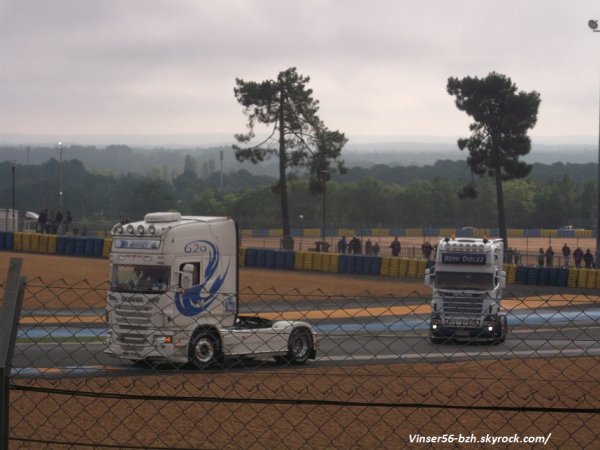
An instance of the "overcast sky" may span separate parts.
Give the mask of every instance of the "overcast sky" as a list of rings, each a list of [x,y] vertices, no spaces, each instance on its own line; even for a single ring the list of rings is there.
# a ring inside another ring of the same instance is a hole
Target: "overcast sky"
[[[245,131],[245,117],[233,94],[235,78],[258,81],[275,78],[279,72],[293,66],[311,78],[310,86],[321,105],[320,115],[329,128],[345,132],[352,140],[423,136],[460,136],[468,133],[468,117],[454,106],[453,99],[445,91],[448,76],[485,76],[493,70],[508,75],[522,91],[538,90],[542,99],[537,125],[531,133],[535,141],[551,137],[587,137],[593,143],[599,127],[600,33],[593,33],[586,24],[590,18],[600,18],[599,0],[392,0],[388,1],[366,0],[210,0],[0,0],[0,133],[49,134],[55,135],[232,133]]]

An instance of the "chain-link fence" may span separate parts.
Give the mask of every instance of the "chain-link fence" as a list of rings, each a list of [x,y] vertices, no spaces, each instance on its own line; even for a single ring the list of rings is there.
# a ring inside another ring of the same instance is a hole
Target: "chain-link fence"
[[[257,292],[247,289],[237,294],[188,300],[181,291],[149,291],[145,294],[107,291],[108,287],[29,279],[25,287],[10,379],[8,438],[10,448],[390,448],[441,443],[478,447],[514,443],[565,448],[594,448],[600,436],[600,297],[572,292],[506,295],[503,303],[509,325],[506,339],[479,340],[477,335],[458,332],[437,344],[432,344],[429,299],[422,296],[336,296],[301,288],[290,292]],[[220,306],[191,317],[181,312],[187,307],[204,307],[210,301]],[[4,294],[3,313],[12,297]]]

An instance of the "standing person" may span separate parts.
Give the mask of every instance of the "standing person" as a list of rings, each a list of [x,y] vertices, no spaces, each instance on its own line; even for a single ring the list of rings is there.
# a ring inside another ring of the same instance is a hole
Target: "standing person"
[[[577,249],[573,252],[573,256],[576,268],[581,268],[581,265],[584,254],[581,248],[582,247],[577,247]]]
[[[338,252],[345,255],[348,244],[345,236],[341,236],[343,237],[338,241],[337,247],[338,245]]]
[[[553,264],[554,252],[551,246],[549,246],[546,251],[546,263],[547,267],[553,267]]]
[[[433,248],[428,240],[422,246],[422,250],[423,256],[425,259],[429,261]]]
[[[355,235],[350,241],[348,247],[348,253],[351,254],[359,254],[360,245],[360,241],[359,241],[357,236]]]
[[[395,237],[390,246],[390,247],[392,250],[392,256],[397,257],[399,256],[401,249],[401,245],[398,239],[398,237]]]
[[[45,233],[45,226],[47,219],[47,209],[42,209],[38,217],[38,233]]]
[[[72,223],[72,216],[70,210],[67,210],[66,213],[66,217],[64,222],[65,226],[65,232],[68,232],[70,224]]]
[[[587,250],[583,256],[583,259],[585,264],[585,268],[593,268],[594,264],[594,258],[589,248]]]
[[[517,265],[519,264],[520,260],[520,252],[516,247],[514,250],[514,264]]]
[[[543,249],[544,248],[539,248],[538,257],[538,265],[541,267],[545,266],[544,265],[545,253]]]
[[[379,243],[377,242],[375,242],[372,249],[373,253],[375,256],[379,255],[380,249]]]
[[[56,214],[54,223],[53,224],[53,234],[56,234],[59,230],[60,226],[61,227],[63,219],[63,215],[60,209],[59,209]]]
[[[562,252],[564,260],[564,265],[565,267],[569,267],[571,251],[570,247],[565,242],[562,248]]]
[[[371,255],[372,253],[372,243],[370,239],[367,239],[366,243],[365,244],[365,254],[367,255]]]

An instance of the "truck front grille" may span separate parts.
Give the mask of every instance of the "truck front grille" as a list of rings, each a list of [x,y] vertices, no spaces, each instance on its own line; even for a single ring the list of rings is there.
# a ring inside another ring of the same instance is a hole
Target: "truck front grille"
[[[442,309],[440,312],[445,320],[454,322],[454,321],[462,319],[468,319],[468,323],[472,324],[475,319],[478,324],[482,317],[483,311],[484,295],[480,294],[466,295],[465,294],[457,295],[450,293],[442,293]]]
[[[153,317],[157,316],[159,310],[155,305],[138,301],[134,296],[133,301],[129,301],[126,298],[113,306],[113,320],[111,324],[117,343],[121,344],[124,350],[136,351],[151,344],[151,337],[155,327],[152,322]]]

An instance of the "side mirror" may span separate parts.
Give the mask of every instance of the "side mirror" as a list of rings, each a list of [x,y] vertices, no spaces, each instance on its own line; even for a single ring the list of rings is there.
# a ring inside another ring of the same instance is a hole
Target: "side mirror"
[[[425,275],[424,284],[427,286],[432,287],[433,285],[434,275],[431,270],[432,269],[426,269],[425,271]]]
[[[190,289],[193,285],[193,274],[194,268],[192,264],[185,264],[181,273],[181,288],[185,290]]]

